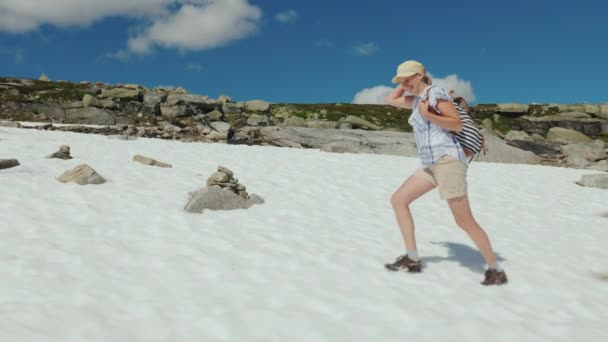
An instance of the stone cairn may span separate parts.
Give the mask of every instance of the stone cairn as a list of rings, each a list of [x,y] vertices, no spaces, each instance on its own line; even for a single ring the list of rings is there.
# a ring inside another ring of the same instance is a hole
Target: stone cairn
[[[48,158],[55,158],[67,160],[72,158],[70,155],[70,147],[67,145],[62,145],[58,148],[60,149],[47,157]]]
[[[207,186],[209,187],[218,186],[223,189],[227,189],[245,199],[249,199],[250,198],[245,186],[239,183],[238,184],[238,179],[234,178],[234,173],[227,168],[222,166],[218,166],[217,171],[213,174],[207,179]]]
[[[204,209],[215,210],[223,210],[246,209],[256,204],[264,204],[264,199],[255,194],[248,194],[244,185],[238,183],[238,180],[234,178],[233,172],[225,167],[219,166],[216,172],[211,175],[208,179],[205,187],[189,194],[189,199],[184,208],[187,212],[202,213]]]

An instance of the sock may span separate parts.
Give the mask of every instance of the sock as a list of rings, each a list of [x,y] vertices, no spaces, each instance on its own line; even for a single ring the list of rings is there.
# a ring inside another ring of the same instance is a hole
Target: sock
[[[499,266],[497,262],[496,262],[492,264],[490,264],[488,265],[488,269],[494,269],[498,271],[502,271],[502,270]]]
[[[419,261],[419,257],[416,249],[412,250],[407,250],[407,254],[409,258],[410,259],[414,261]]]

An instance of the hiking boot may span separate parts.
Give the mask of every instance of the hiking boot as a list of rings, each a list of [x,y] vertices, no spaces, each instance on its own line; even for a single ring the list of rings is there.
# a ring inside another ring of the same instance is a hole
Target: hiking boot
[[[406,255],[399,256],[392,264],[385,264],[385,268],[392,271],[395,271],[407,269],[409,273],[410,272],[421,272],[421,260],[416,261],[412,260]]]
[[[482,285],[499,285],[504,284],[508,282],[505,272],[501,270],[500,271],[495,269],[488,269],[485,273],[485,277],[484,281],[481,282]]]

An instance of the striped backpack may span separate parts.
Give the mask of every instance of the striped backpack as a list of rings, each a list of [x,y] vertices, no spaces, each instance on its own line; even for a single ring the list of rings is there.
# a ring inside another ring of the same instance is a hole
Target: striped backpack
[[[482,151],[485,154],[487,150],[485,146],[485,140],[480,130],[468,112],[468,105],[462,97],[452,98],[452,102],[459,115],[463,128],[460,132],[453,132],[456,138],[459,142],[466,156],[472,158],[468,161],[471,162],[475,155],[479,155]],[[440,115],[430,105],[429,108],[435,114]],[[453,91],[450,91],[450,96],[453,96]],[[428,99],[428,92],[427,94],[427,101]]]

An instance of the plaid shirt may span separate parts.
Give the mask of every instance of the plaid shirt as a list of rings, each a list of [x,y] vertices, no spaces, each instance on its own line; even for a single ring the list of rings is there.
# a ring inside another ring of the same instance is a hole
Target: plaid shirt
[[[418,109],[418,105],[420,101],[427,98],[427,91],[429,103],[438,113],[437,103],[440,98],[451,102],[452,100],[443,89],[436,86],[429,86],[421,92],[420,96],[415,97],[413,102],[412,113],[408,121],[413,128],[418,153],[421,159],[422,166],[427,167],[434,164],[444,155],[448,155],[466,164],[466,158],[460,144],[451,132],[423,118]]]

